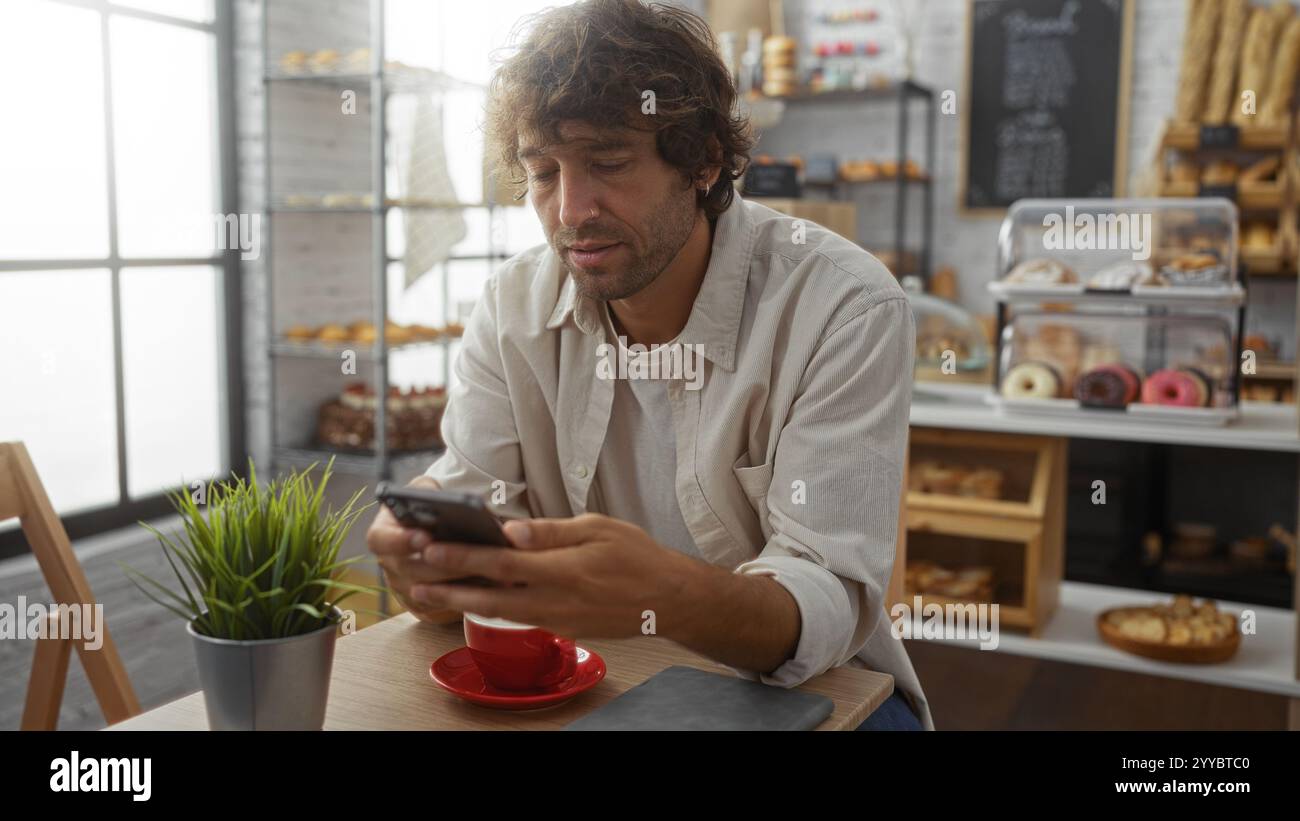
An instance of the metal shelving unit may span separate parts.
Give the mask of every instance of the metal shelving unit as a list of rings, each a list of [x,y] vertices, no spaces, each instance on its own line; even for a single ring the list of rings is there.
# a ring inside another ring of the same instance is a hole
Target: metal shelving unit
[[[364,74],[353,71],[333,73],[289,73],[272,69],[269,16],[271,0],[262,0],[262,45],[264,104],[262,123],[266,148],[263,161],[263,213],[269,232],[264,244],[267,360],[271,375],[269,382],[270,448],[274,464],[299,468],[334,457],[337,470],[373,475],[375,482],[392,478],[394,464],[428,465],[440,450],[392,453],[387,442],[387,402],[377,401],[375,422],[376,440],[373,452],[350,452],[280,443],[277,433],[276,367],[285,360],[336,358],[344,347],[357,351],[358,361],[373,363],[373,388],[377,397],[387,396],[390,354],[396,350],[441,347],[444,378],[450,375],[450,345],[457,336],[390,345],[382,332],[371,345],[294,344],[276,336],[274,243],[276,215],[289,214],[311,215],[326,214],[369,215],[371,232],[372,320],[376,329],[384,329],[388,316],[388,264],[400,260],[390,255],[387,245],[386,217],[393,210],[485,208],[488,214],[487,254],[453,256],[441,264],[444,320],[451,321],[448,299],[448,262],[464,260],[501,260],[507,257],[495,248],[494,231],[497,207],[494,203],[412,201],[389,197],[386,189],[387,147],[387,103],[392,95],[474,89],[478,86],[428,71],[386,66],[384,43],[384,0],[369,0],[369,70]],[[271,91],[273,87],[295,85],[365,90],[370,100],[370,191],[356,193],[363,202],[337,206],[288,203],[276,194],[272,152]]]
[[[819,103],[852,104],[868,106],[893,103],[897,105],[897,177],[861,182],[840,181],[831,186],[834,199],[843,199],[843,190],[854,186],[894,184],[895,188],[894,252],[897,277],[916,273],[927,283],[931,272],[933,236],[933,176],[936,158],[936,100],[933,90],[910,79],[885,87],[797,94],[793,96],[763,98],[783,102],[787,108]],[[925,175],[919,179],[908,179],[901,173],[908,155],[913,102],[925,103],[923,123],[925,135]],[[922,205],[921,226],[921,243],[918,249],[916,270],[905,270],[904,261],[907,252],[908,202],[913,186],[921,188]]]

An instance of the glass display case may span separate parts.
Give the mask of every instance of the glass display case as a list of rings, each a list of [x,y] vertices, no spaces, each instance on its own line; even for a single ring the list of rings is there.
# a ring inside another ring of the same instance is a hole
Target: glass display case
[[[917,337],[914,374],[917,381],[966,381],[963,377],[978,378],[989,367],[992,357],[983,328],[971,313],[951,302],[919,291],[911,282],[905,282],[905,287],[913,313]]]
[[[1238,278],[1237,207],[1225,199],[1165,200],[1112,200],[1026,200],[1010,208],[1000,231],[999,279],[989,287],[997,302],[998,327],[990,402],[1006,413],[1124,414],[1126,419],[1163,423],[1224,424],[1237,418],[1240,395],[1240,335],[1246,294]]]

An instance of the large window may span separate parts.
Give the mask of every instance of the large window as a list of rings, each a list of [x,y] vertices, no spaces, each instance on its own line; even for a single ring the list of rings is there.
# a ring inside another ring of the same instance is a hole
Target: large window
[[[238,231],[227,231],[237,220],[222,219],[234,207],[223,177],[232,148],[221,126],[229,124],[228,71],[218,71],[228,54],[229,4],[223,0],[6,0],[0,4],[0,70],[7,78],[0,143],[0,344],[7,364],[0,379],[0,441],[23,440],[66,527],[73,538],[167,511],[164,491],[225,474],[244,451],[238,392],[238,340],[233,327]],[[22,549],[14,533],[0,533],[0,556]]]

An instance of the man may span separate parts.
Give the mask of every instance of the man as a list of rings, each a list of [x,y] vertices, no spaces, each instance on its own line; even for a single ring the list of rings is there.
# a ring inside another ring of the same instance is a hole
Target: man
[[[549,241],[506,262],[489,283],[466,328],[443,428],[448,451],[414,484],[480,494],[509,520],[505,531],[517,549],[430,543],[427,533],[403,529],[383,510],[367,536],[402,603],[423,619],[447,609],[509,619],[578,638],[638,636],[649,617],[655,632],[764,683],[790,688],[845,662],[891,673],[901,696],[878,713],[932,729],[928,706],[901,641],[893,638],[883,604],[893,562],[911,386],[915,326],[904,292],[880,263],[848,240],[736,197],[734,188],[752,145],[747,123],[731,115],[735,92],[704,21],[686,11],[627,0],[590,0],[537,16],[519,50],[499,67],[488,94],[488,135],[500,165],[517,173]],[[495,588],[454,584],[469,575],[502,581]]]

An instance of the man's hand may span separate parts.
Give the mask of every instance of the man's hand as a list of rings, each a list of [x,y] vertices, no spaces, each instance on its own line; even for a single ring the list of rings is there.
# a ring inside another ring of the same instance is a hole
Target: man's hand
[[[568,519],[537,519],[506,522],[505,533],[517,549],[438,543],[427,546],[422,553],[427,573],[447,579],[482,575],[503,585],[499,587],[472,587],[463,585],[416,582],[410,588],[411,599],[425,608],[446,608],[535,625],[562,635],[589,637],[621,637],[640,634],[645,610],[656,612],[656,630],[661,630],[674,611],[684,609],[685,589],[701,563],[656,543],[643,529],[631,524],[595,513]]]
[[[517,549],[434,543],[423,550],[423,559],[431,573],[445,577],[483,576],[499,582],[498,588],[418,581],[410,586],[410,596],[420,607],[448,609],[531,624],[571,638],[627,637],[641,634],[646,611],[652,611],[656,633],[729,666],[759,672],[773,671],[794,654],[801,633],[800,612],[792,595],[776,580],[763,576],[732,573],[658,544],[641,527],[602,515],[587,514],[570,519],[537,519],[506,522],[505,533]]]
[[[410,593],[411,585],[422,582],[435,582],[458,578],[459,574],[447,575],[436,570],[421,559],[421,551],[432,543],[430,534],[423,529],[406,527],[400,524],[387,506],[382,504],[366,535],[367,547],[376,555],[379,565],[384,569],[387,584],[404,606],[421,620],[438,623],[454,620],[458,614],[445,608],[428,607],[412,599]],[[412,481],[409,486],[436,490],[440,487],[433,479],[421,476]]]

